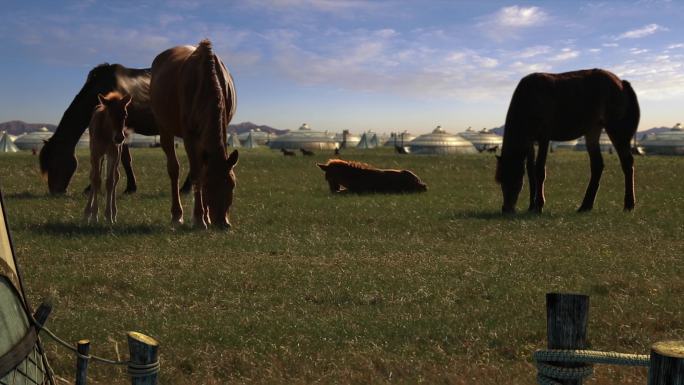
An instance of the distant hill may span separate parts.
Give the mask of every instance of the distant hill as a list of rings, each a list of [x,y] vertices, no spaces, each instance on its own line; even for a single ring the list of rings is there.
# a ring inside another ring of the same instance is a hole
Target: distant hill
[[[259,130],[263,132],[266,132],[277,135],[281,135],[290,131],[288,130],[282,130],[278,129],[265,125],[257,125],[251,122],[244,122],[236,124],[230,124],[228,127],[228,132],[235,132],[238,134],[248,132],[251,130]]]
[[[36,131],[42,127],[47,127],[50,131],[54,132],[57,126],[53,124],[41,123],[28,123],[17,120],[0,123],[0,131],[6,131],[12,135],[19,135],[28,132]],[[280,135],[289,132],[289,130],[281,130],[265,125],[257,125],[251,122],[245,122],[241,123],[228,125],[228,132],[236,132],[240,134],[244,132],[248,132],[252,129],[258,129],[262,131]]]
[[[503,126],[493,128],[487,131],[494,133],[498,135],[503,136],[504,130],[505,125],[501,125]]]
[[[36,131],[42,127],[46,127],[50,131],[54,132],[56,128],[56,125],[44,123],[27,123],[19,120],[11,121],[0,123],[0,131],[6,131],[12,135],[19,135],[27,132],[31,132]]]

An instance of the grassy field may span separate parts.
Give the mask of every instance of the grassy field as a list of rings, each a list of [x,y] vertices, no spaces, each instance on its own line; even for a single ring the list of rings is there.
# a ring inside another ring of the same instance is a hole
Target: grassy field
[[[551,291],[578,292],[591,295],[589,338],[595,349],[647,353],[651,342],[684,337],[684,157],[641,157],[636,161],[637,209],[632,213],[622,212],[623,178],[615,155],[606,155],[606,169],[593,213],[575,214],[590,175],[586,153],[557,152],[549,156],[545,214],[500,217],[501,192],[493,180],[494,156],[484,154],[443,157],[394,155],[389,151],[347,152],[344,157],[386,167],[413,169],[429,186],[428,193],[413,195],[332,196],[315,161],[326,161],[326,156],[286,158],[268,150],[243,150],[236,171],[238,179],[230,232],[194,231],[188,226],[171,230],[168,181],[161,149],[133,150],[140,191],[134,195],[119,197],[119,222],[114,226],[85,226],[80,219],[86,198],[79,193],[86,184],[86,152],[79,153],[80,166],[67,197],[49,197],[37,171],[37,158],[28,154],[0,155],[0,178],[27,291],[34,306],[44,297],[52,296],[56,305],[48,325],[67,340],[91,339],[91,353],[115,358],[117,347],[126,358],[125,331],[138,330],[161,340],[162,384],[438,383],[443,384],[533,384],[536,373],[530,354],[546,345],[544,294]],[[588,384],[645,384],[645,369],[600,366]],[[73,378],[75,358],[46,339],[47,349],[56,372],[63,378]],[[95,384],[128,384],[124,370],[91,364],[90,381]],[[186,222],[190,222],[190,199],[184,200]]]

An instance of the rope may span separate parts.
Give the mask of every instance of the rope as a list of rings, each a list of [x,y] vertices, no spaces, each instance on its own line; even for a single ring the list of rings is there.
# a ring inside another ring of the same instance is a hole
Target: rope
[[[538,375],[537,380],[539,385],[561,385],[555,380],[581,380],[593,375],[593,368],[592,364],[606,364],[630,366],[643,366],[648,367],[650,362],[650,355],[629,354],[614,352],[608,352],[588,350],[537,350],[533,356],[538,368]],[[582,365],[575,367],[562,367],[549,364],[552,362],[573,363]]]
[[[52,332],[52,331],[36,322],[36,324],[39,328],[40,331],[44,331],[56,342],[74,353],[79,358],[86,360],[91,360],[111,365],[128,365],[128,374],[132,377],[138,378],[147,376],[158,373],[160,368],[160,363],[158,360],[152,363],[143,364],[131,361],[113,360],[108,359],[94,355],[84,355],[78,352],[77,348],[62,339]]]

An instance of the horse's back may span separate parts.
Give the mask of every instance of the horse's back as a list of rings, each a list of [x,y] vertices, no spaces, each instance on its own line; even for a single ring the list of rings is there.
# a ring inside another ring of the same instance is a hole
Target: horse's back
[[[526,76],[519,82],[510,105],[507,120],[507,127],[529,130],[528,134],[533,137],[554,140],[570,140],[582,136],[589,130],[603,127],[610,122],[619,119],[625,110],[626,106],[622,83],[617,76],[608,71],[596,69],[555,74],[549,73],[534,73]]]
[[[187,59],[196,49],[190,46],[178,46],[166,50],[158,55],[154,60],[151,69],[152,75],[151,79],[150,92],[152,104],[152,110],[156,119],[160,126],[160,132],[162,135],[169,134],[182,137],[181,112],[181,87],[180,76],[183,65]]]

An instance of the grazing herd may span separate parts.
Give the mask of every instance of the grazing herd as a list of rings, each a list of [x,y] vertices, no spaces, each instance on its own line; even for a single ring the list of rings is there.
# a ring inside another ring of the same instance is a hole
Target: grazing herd
[[[115,188],[119,178],[118,163],[122,162],[127,178],[126,192],[134,192],[137,188],[128,147],[124,142],[126,128],[143,135],[160,135],[161,146],[166,156],[171,190],[171,215],[173,225],[181,224],[184,218],[179,194],[192,188],[194,196],[193,226],[204,229],[211,225],[221,228],[231,228],[228,216],[236,183],[234,171],[239,155],[237,150],[227,154],[226,129],[236,110],[236,95],[232,77],[208,40],[203,40],[197,47],[180,46],[169,49],[156,56],[150,69],[133,69],[117,65],[102,64],[91,70],[83,87],[65,112],[54,135],[45,143],[40,154],[40,169],[47,179],[50,194],[65,193],[78,164],[74,152],[77,140],[89,125],[91,157],[90,187],[84,214],[86,222],[97,221],[103,159],[107,159],[105,220],[113,224],[116,220]],[[546,158],[550,140],[563,141],[585,136],[591,164],[591,178],[579,211],[592,210],[604,164],[598,142],[601,131],[605,129],[618,154],[625,179],[624,210],[631,210],[635,207],[633,158],[630,142],[638,127],[640,112],[637,97],[630,84],[605,70],[593,69],[556,74],[536,73],[523,77],[515,90],[507,112],[501,156],[497,157],[496,180],[501,186],[503,200],[502,213],[514,213],[526,167],[530,188],[529,211],[541,213],[545,203],[544,188]],[[331,159],[326,164],[316,164],[323,171],[331,192],[374,193],[410,193],[427,191],[427,185],[411,171],[381,169],[359,162]],[[173,137],[181,137],[191,166],[183,187],[179,188],[179,167]],[[303,156],[313,156],[314,152],[300,147]],[[296,156],[294,151],[281,149],[284,156]],[[395,147],[396,153],[405,154],[405,148]]]

